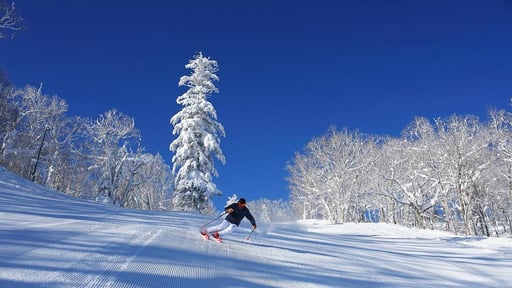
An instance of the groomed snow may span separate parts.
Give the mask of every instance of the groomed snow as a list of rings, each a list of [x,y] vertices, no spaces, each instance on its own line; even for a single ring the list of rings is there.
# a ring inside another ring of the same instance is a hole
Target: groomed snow
[[[251,228],[246,219],[235,233],[226,237],[224,244],[204,240],[198,235],[199,227],[214,218],[191,213],[156,213],[117,208],[79,200],[46,189],[11,174],[0,168],[0,287],[270,287],[512,287],[512,238],[462,237],[443,232],[413,229],[387,224],[355,224],[331,225],[317,221],[301,221],[292,223],[260,224],[250,241],[245,241]]]

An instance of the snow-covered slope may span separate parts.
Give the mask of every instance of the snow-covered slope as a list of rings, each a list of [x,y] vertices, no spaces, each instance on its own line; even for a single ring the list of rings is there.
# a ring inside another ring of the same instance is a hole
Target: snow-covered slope
[[[155,213],[116,208],[79,200],[48,190],[11,174],[0,168],[0,287],[266,287],[512,287],[512,238],[490,239],[467,237],[458,237],[448,233],[418,230],[384,224],[355,224],[333,225],[311,221],[265,225],[261,223],[250,241],[246,241],[250,226],[245,220],[235,233],[226,237],[224,244],[203,240],[198,233],[199,227],[213,218],[190,213]]]

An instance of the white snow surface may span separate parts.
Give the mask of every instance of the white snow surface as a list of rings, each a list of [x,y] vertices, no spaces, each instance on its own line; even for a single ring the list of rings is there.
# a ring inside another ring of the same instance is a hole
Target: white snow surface
[[[148,212],[118,208],[72,198],[31,183],[0,168],[0,287],[268,287],[512,287],[512,238],[463,237],[444,232],[413,229],[387,224],[353,224],[331,225],[317,221],[302,221],[290,223],[267,224],[261,223],[249,241],[250,224],[245,219],[236,232],[225,237],[223,245],[200,238],[199,227],[214,218],[191,213],[176,213]]]

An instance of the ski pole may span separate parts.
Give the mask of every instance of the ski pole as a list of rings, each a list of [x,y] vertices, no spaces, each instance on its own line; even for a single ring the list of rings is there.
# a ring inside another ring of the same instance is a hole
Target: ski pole
[[[247,241],[251,239],[250,238],[252,235],[255,229],[256,228],[253,228],[250,233],[248,237],[246,239]]]
[[[204,228],[205,227],[218,219],[226,214],[226,212],[224,212],[221,214],[220,215],[209,222],[205,224],[203,226],[202,225],[200,229],[203,230]]]

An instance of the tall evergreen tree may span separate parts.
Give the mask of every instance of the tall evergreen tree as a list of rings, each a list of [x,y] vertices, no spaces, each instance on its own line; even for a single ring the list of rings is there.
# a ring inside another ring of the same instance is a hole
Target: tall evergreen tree
[[[225,159],[220,147],[220,136],[225,136],[224,128],[217,120],[216,112],[212,104],[208,99],[212,93],[219,93],[213,82],[220,80],[216,74],[218,70],[217,62],[197,53],[185,67],[194,71],[188,76],[181,76],[179,86],[190,87],[186,92],[177,98],[177,103],[183,106],[182,110],[173,116],[170,121],[174,127],[172,135],[179,135],[170,145],[170,150],[175,153],[172,159],[175,178],[175,187],[172,204],[175,209],[189,211],[194,209],[205,215],[214,209],[211,200],[213,196],[223,194],[212,181],[212,176],[219,176],[214,166],[214,158],[218,158],[224,165]]]

